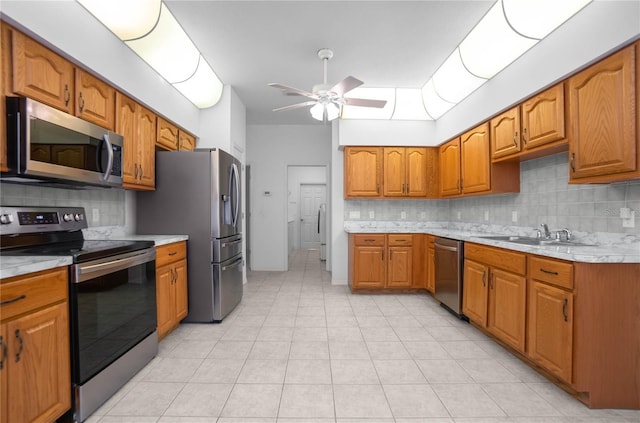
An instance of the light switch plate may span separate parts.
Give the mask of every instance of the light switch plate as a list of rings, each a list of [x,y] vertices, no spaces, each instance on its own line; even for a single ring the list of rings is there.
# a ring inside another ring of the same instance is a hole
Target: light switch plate
[[[484,211],[484,220],[487,221],[489,220],[489,211]]]
[[[401,211],[401,219],[404,219],[402,220],[406,219],[406,213],[405,211]]]
[[[516,211],[512,211],[512,216],[511,218],[512,222],[517,222],[518,220],[518,212]]]
[[[372,219],[376,216],[375,215],[374,211],[369,211],[369,218]]]
[[[622,226],[625,228],[634,228],[635,226],[635,211],[630,211],[629,213],[629,217],[627,218],[623,218],[622,221]]]

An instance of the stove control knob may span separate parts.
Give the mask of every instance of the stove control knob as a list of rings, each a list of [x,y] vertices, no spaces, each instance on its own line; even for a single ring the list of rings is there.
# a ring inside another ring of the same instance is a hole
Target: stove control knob
[[[9,224],[13,222],[13,216],[10,214],[3,214],[1,215],[0,216],[0,224]]]
[[[66,222],[72,221],[73,219],[73,215],[69,213],[65,213],[63,216],[63,220]]]
[[[83,219],[83,214],[79,213],[76,213],[74,216],[75,221],[82,221]]]

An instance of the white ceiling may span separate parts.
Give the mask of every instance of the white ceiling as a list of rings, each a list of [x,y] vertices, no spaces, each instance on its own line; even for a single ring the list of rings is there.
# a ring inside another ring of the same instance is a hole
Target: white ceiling
[[[310,91],[312,86],[322,82],[323,72],[322,63],[316,55],[318,49],[328,47],[334,51],[334,57],[329,62],[328,81],[331,85],[350,75],[365,82],[365,87],[421,88],[453,50],[493,4],[495,0],[403,1],[200,1],[164,0],[225,85],[231,85],[246,107],[248,124],[322,124],[310,117],[308,109],[272,113],[271,109],[304,101],[303,97],[283,95],[279,90],[267,86],[271,81]]]

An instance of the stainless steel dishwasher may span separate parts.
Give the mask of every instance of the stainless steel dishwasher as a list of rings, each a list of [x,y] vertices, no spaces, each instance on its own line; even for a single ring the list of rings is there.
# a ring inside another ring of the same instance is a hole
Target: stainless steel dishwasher
[[[435,238],[435,298],[447,309],[459,317],[463,319],[462,312],[463,274],[463,243],[462,241],[445,238]]]

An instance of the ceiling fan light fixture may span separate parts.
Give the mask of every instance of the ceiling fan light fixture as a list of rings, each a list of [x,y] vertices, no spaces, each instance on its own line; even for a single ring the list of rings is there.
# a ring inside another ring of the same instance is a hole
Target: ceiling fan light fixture
[[[320,103],[316,103],[315,105],[311,107],[310,112],[311,116],[315,119],[321,121],[325,120],[324,119],[324,105]]]

